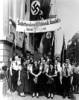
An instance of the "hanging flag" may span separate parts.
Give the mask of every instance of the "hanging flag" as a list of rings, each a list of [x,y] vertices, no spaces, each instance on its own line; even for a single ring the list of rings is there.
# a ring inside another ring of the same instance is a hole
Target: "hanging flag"
[[[54,66],[55,56],[55,36],[53,32],[52,44],[51,53],[51,58]]]
[[[9,19],[9,23],[10,21],[12,25],[15,29],[16,27],[16,23],[11,19]]]
[[[12,52],[13,57],[16,51],[15,39],[15,34],[13,34],[13,42],[12,49],[13,51]]]
[[[47,19],[49,17],[50,5],[50,0],[30,0],[30,19],[31,21],[35,21],[43,19]],[[46,54],[50,51],[50,45],[51,39],[47,39],[45,34],[43,37],[42,35],[41,43],[40,44],[39,51]],[[36,30],[32,33],[34,34],[33,36],[35,41],[35,35],[34,33],[38,32],[40,35],[40,31],[41,33],[48,32],[49,32],[49,28],[50,28],[52,29],[52,25],[51,27],[50,24],[48,28],[48,25],[45,25],[45,27],[43,26],[39,26],[38,28],[38,24],[36,27],[35,25],[33,29]],[[36,44],[34,40],[33,43],[34,41],[34,45],[33,46]]]
[[[10,25],[11,26],[9,30],[9,36],[12,35],[12,41],[10,41],[11,42],[14,44],[12,45],[12,56],[14,55],[16,49],[16,45],[15,45],[16,43],[15,42],[17,42],[15,41],[15,34],[16,34],[16,23],[12,19],[9,19]],[[11,37],[8,37],[8,39]],[[9,40],[8,41],[9,41]]]
[[[42,53],[44,55],[50,55],[52,47],[52,40],[53,36],[52,32],[46,32],[48,33],[44,33],[41,39],[40,44],[39,50],[41,54]]]
[[[25,2],[25,15],[27,12],[27,2]]]
[[[56,32],[54,33],[55,37],[55,57],[60,57],[62,49],[63,41],[63,30],[61,28],[60,26],[60,28],[53,32]]]
[[[43,34],[43,35],[40,42],[39,49],[39,51],[42,55],[43,53],[43,41],[45,37],[45,34]]]
[[[26,57],[26,39],[27,37],[25,33],[24,32],[24,37],[23,41],[22,50],[23,57]]]
[[[42,17],[44,18],[42,19],[46,19],[49,18],[50,6],[50,1],[52,0],[40,0],[41,6],[41,10],[43,13]]]
[[[61,54],[61,65],[65,62],[66,58],[66,46],[65,41],[65,37],[63,35],[63,42]]]
[[[50,0],[30,0],[30,19],[33,20],[40,20],[41,18],[42,16],[44,20],[45,19],[49,17],[50,5]]]
[[[40,9],[41,5],[40,0],[30,0],[30,20],[33,21],[40,20]],[[30,42],[33,49],[34,52],[34,50],[36,45],[35,41],[35,37],[34,32],[30,32],[34,34],[30,35],[31,37],[31,41]],[[36,32],[36,30],[35,25],[33,29],[34,31],[34,28]],[[32,50],[31,49],[31,51],[32,51]]]
[[[30,20],[39,20],[40,14],[39,16],[40,12],[40,6],[41,8],[40,0],[30,0]]]

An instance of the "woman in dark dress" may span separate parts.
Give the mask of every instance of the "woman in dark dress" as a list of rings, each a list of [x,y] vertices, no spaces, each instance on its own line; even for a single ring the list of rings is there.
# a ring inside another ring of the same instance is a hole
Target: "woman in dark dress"
[[[32,77],[32,92],[33,92],[32,96],[34,97],[34,96],[38,97],[39,95],[39,76],[41,75],[41,71],[38,65],[38,62],[36,61],[35,60],[32,68],[31,67],[30,73]]]
[[[46,71],[47,81],[47,85],[48,97],[49,99],[50,97],[53,98],[54,97],[55,87],[56,89],[55,83],[55,79],[54,79],[57,75],[56,71],[51,63],[50,65],[49,63],[49,66]]]

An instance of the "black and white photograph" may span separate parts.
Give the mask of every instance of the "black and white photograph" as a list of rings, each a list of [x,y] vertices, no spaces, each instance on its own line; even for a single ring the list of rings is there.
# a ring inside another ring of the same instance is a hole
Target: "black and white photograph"
[[[79,0],[1,0],[0,3],[0,100],[79,100]]]

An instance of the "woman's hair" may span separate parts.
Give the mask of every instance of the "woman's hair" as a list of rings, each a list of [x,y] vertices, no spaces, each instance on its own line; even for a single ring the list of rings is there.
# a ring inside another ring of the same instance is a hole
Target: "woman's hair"
[[[3,71],[7,71],[7,66],[5,64],[2,68]]]
[[[13,62],[15,60],[15,56],[13,56],[12,59]]]

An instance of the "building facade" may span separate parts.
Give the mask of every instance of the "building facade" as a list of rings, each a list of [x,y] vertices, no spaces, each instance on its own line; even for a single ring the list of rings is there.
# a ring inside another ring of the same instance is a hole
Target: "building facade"
[[[21,20],[25,21],[28,20],[29,22],[30,18],[30,12],[31,10],[30,1],[35,1],[33,0],[3,0],[0,4],[0,14],[1,12],[0,21],[0,63],[5,62],[3,63],[8,64],[9,59],[12,55],[13,52],[12,47],[14,41],[13,38],[14,38],[13,34],[15,34],[15,38],[16,52],[20,54],[21,54],[22,47],[24,36],[25,33],[27,35],[26,41],[25,39],[26,43],[25,46],[26,50],[30,51],[31,53],[33,49],[33,45],[31,44],[32,38],[30,34],[25,32],[26,33],[18,32],[16,32],[16,28],[15,27],[13,23],[12,25],[12,21],[10,24],[11,19],[15,24],[16,26],[17,20]],[[56,52],[54,53],[59,55],[61,51],[62,46],[63,36],[62,32],[58,30],[55,30],[55,38],[56,36],[55,43],[56,43],[55,46],[56,44],[55,49],[57,50],[55,50]],[[49,5],[50,7],[49,16],[50,18],[57,17],[56,14],[56,3],[55,1],[57,0],[49,0],[49,3],[48,0],[43,0],[43,6],[47,4],[47,3],[51,4]],[[61,45],[57,43],[61,42]],[[34,0],[37,1],[42,1],[40,0]],[[62,35],[57,35],[60,34]]]

